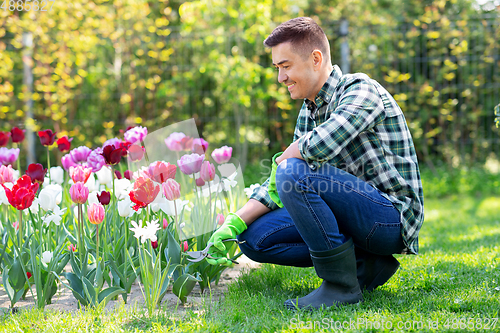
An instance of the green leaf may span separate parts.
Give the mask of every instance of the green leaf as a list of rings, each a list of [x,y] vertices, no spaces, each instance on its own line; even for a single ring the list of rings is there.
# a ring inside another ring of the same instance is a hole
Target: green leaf
[[[174,283],[173,288],[172,290],[175,295],[178,296],[182,303],[185,303],[187,299],[187,295],[192,291],[197,282],[201,281],[202,280],[189,274],[184,274],[178,278]]]
[[[18,290],[24,287],[25,281],[26,283],[26,278],[24,275],[22,268],[21,262],[20,262],[17,257],[14,261],[13,264],[9,270],[8,277],[9,277],[9,281],[13,289]]]
[[[96,300],[97,302],[96,292],[93,285],[91,281],[85,277],[82,277],[83,287],[84,293],[89,301],[90,304],[93,305],[97,305]]]
[[[118,287],[114,286],[103,290],[99,293],[98,298],[98,302],[99,304],[103,302],[104,300],[104,305],[106,305],[109,301],[109,300],[118,295],[126,293],[125,289]]]

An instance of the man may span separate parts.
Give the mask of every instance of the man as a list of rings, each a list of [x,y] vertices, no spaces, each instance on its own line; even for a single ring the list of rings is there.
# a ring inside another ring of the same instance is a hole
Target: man
[[[263,43],[272,50],[272,61],[278,72],[278,81],[287,86],[292,99],[305,99],[297,120],[293,143],[281,154],[274,155],[272,176],[259,188],[255,190],[250,199],[236,214],[229,214],[224,224],[211,238],[215,245],[212,255],[219,258],[208,262],[223,264],[227,262],[223,239],[237,237],[247,242],[240,245],[242,252],[255,261],[303,267],[314,266],[316,273],[323,281],[320,287],[304,297],[285,301],[286,308],[317,308],[356,303],[362,300],[362,290],[370,291],[385,283],[398,269],[399,263],[391,254],[404,253],[418,254],[418,233],[423,221],[423,193],[414,146],[403,113],[393,98],[381,85],[364,74],[342,74],[338,66],[332,66],[328,40],[322,29],[310,18],[299,17],[279,25]]]

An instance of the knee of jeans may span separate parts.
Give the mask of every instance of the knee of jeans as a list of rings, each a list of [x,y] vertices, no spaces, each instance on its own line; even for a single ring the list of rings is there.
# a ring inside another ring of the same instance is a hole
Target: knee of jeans
[[[276,184],[278,191],[282,190],[289,191],[293,186],[296,182],[297,178],[300,174],[301,167],[304,162],[299,159],[295,158],[289,158],[284,161],[277,167],[276,172]]]

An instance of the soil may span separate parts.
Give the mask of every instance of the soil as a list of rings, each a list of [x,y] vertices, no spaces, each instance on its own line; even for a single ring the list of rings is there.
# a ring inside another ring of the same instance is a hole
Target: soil
[[[210,297],[210,291],[206,289],[202,294],[198,284],[187,297],[187,302],[183,305],[175,294],[173,294],[170,287],[162,302],[162,307],[174,309],[182,313],[188,309],[196,311],[202,307],[203,301],[209,299],[213,302],[220,300],[227,290],[229,284],[240,275],[243,271],[259,267],[259,263],[255,262],[242,255],[238,260],[239,264],[225,270],[222,274],[218,285],[212,284],[211,287],[212,296]],[[70,290],[59,283],[57,293],[53,296],[51,304],[45,306],[45,310],[79,312],[78,303]],[[106,305],[106,309],[111,310],[123,305],[128,308],[143,308],[144,300],[139,286],[136,282],[132,287],[131,292],[128,296],[128,301],[125,305],[120,295],[117,300],[112,300]],[[15,304],[14,311],[24,309],[35,308],[35,303],[30,291],[28,291],[24,300],[22,299]],[[0,288],[0,311],[5,312],[9,311],[10,301],[2,285]],[[34,294],[36,287],[32,286]]]

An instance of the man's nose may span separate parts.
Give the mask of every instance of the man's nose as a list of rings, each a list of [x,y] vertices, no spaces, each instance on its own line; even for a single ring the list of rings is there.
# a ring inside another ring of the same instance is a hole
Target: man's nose
[[[281,71],[283,70],[279,69],[278,78],[278,82],[281,83],[285,82],[288,78],[286,74]]]

